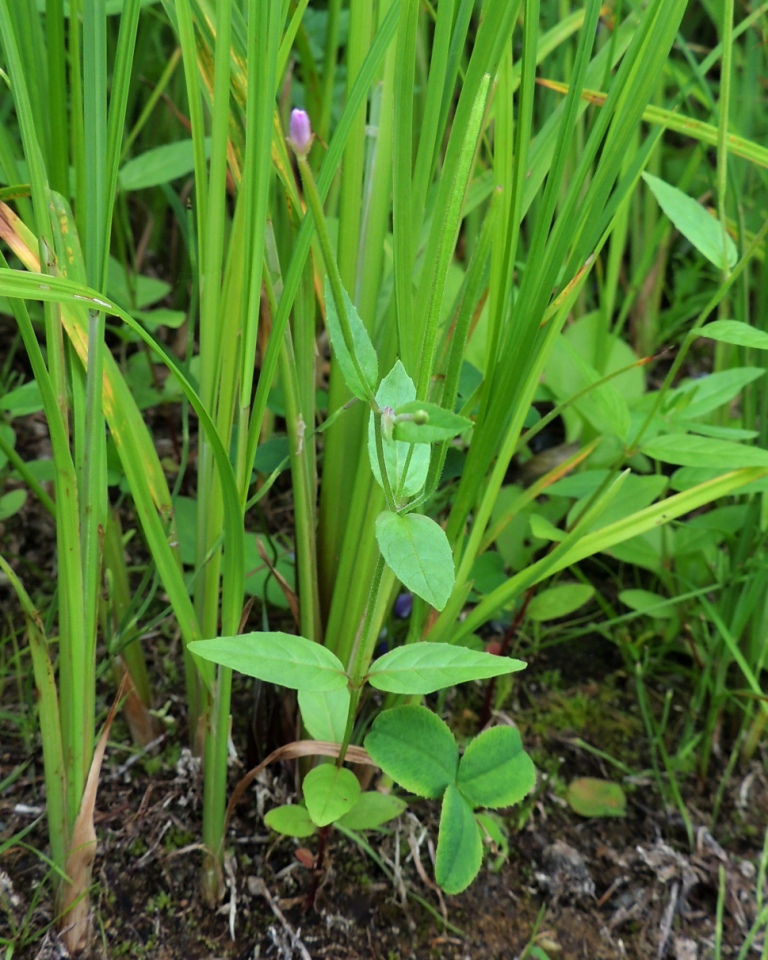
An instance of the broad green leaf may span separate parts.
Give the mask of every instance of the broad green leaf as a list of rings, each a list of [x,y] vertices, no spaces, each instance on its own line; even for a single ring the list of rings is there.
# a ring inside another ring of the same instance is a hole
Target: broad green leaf
[[[707,468],[683,467],[675,471],[670,478],[670,485],[673,490],[684,491],[724,475],[728,468],[722,466],[718,468]],[[740,493],[745,494],[768,492],[768,480],[759,480],[742,487]]]
[[[156,332],[159,327],[164,326],[170,329],[177,329],[187,320],[187,314],[183,311],[160,307],[148,310],[137,310],[135,313],[136,318],[139,319],[150,332]]]
[[[629,401],[643,396],[645,388],[645,375],[643,366],[630,366],[638,363],[638,357],[630,346],[618,336],[606,337],[605,318],[602,311],[593,311],[582,316],[566,326],[562,335],[579,355],[586,361],[603,377],[621,370],[625,371],[610,380],[610,385]]]
[[[643,173],[642,176],[656,198],[663,211],[683,236],[691,243],[712,263],[721,270],[725,268],[723,253],[726,253],[727,265],[731,269],[739,258],[734,242],[716,218],[708,213],[701,204],[675,187],[648,173]]]
[[[347,292],[342,287],[342,294],[352,335],[352,348],[365,381],[361,380],[345,340],[328,278],[326,277],[325,290],[326,320],[333,350],[347,387],[354,396],[364,401],[375,391],[378,380],[378,361],[376,353],[367,330]]]
[[[504,560],[500,553],[494,550],[487,550],[475,559],[471,569],[470,578],[474,590],[479,596],[489,593],[501,584],[506,581],[507,577]]]
[[[457,786],[469,803],[477,807],[499,808],[518,803],[535,787],[536,775],[532,760],[524,750],[518,730],[510,726],[498,726],[483,732],[468,745],[459,763]]]
[[[397,416],[415,416],[417,420],[396,422],[394,428],[394,439],[410,443],[429,443],[451,439],[472,426],[472,421],[445,409],[436,404],[424,401],[410,401],[395,410]]]
[[[269,828],[280,834],[298,838],[308,837],[316,833],[317,827],[310,817],[305,806],[297,804],[291,804],[278,807],[271,810],[264,815],[264,822]]]
[[[482,834],[476,822],[471,808],[455,786],[449,785],[446,790],[442,806],[435,866],[435,879],[443,891],[448,894],[457,894],[466,889],[478,874],[482,861]]]
[[[138,156],[127,161],[119,171],[118,184],[123,191],[133,191],[161,185],[191,174],[194,169],[194,157],[193,140],[187,139],[153,148]],[[206,138],[205,147],[206,155],[210,155],[210,139]]]
[[[657,500],[666,490],[669,480],[661,475],[652,475],[648,476],[629,474],[614,498],[590,529],[597,530],[642,510]],[[572,528],[578,518],[589,505],[591,494],[578,501],[571,507],[567,516],[566,526]]]
[[[360,794],[360,783],[352,771],[343,767],[339,768],[333,763],[323,763],[309,771],[303,782],[303,796],[311,819],[318,826],[325,826],[334,822],[349,812],[354,806]]]
[[[762,330],[757,329],[746,323],[734,320],[719,320],[707,324],[698,331],[698,336],[726,343],[758,349],[768,350],[768,333]]]
[[[458,748],[452,733],[446,724],[427,708],[415,705],[405,705],[387,710],[378,715],[365,739],[365,748],[376,764],[406,790],[421,797],[436,798],[442,795],[447,785],[455,782],[458,765]]]
[[[748,467],[768,467],[768,450],[727,441],[682,434],[673,434],[655,438],[644,444],[641,449],[648,456],[658,460],[680,466],[697,467],[726,467],[730,470]]]
[[[414,445],[393,439],[382,438],[384,459],[390,484],[396,495],[411,497],[421,490],[426,480],[430,457],[430,447],[423,444]],[[380,408],[389,408],[396,410],[416,400],[416,387],[399,359],[389,373],[382,381],[376,394],[376,400]],[[372,411],[369,422],[368,447],[370,464],[377,482],[382,485],[381,472],[376,449],[374,419],[375,415]]]
[[[446,643],[432,643],[426,641],[399,647],[383,655],[371,665],[367,679],[373,687],[392,693],[424,695],[449,686],[472,680],[486,679],[522,670],[527,666],[523,661],[489,654]]]
[[[107,293],[116,302],[127,308],[136,308],[140,310],[165,298],[172,289],[170,284],[157,278],[129,273],[117,259],[110,257],[108,263]]]
[[[21,508],[26,500],[27,494],[25,489],[18,488],[0,496],[0,521],[7,519],[17,513]]]
[[[759,436],[758,431],[706,423],[698,421],[690,421],[675,418],[675,426],[683,430],[696,434],[717,439],[731,440],[736,442],[753,440]]]
[[[560,401],[570,400],[577,394],[589,388],[587,392],[572,402],[573,409],[599,433],[605,435],[613,434],[625,440],[630,430],[630,415],[626,400],[613,383],[609,382],[597,385],[603,376],[579,354],[569,339],[562,335],[555,341],[547,364],[545,378],[547,384]]]
[[[188,644],[188,649],[194,654],[207,660],[224,665],[252,677],[298,690],[319,691],[332,691],[346,687],[348,679],[342,664],[329,649],[308,639],[279,632],[265,632],[195,641]]]
[[[555,526],[551,521],[537,513],[532,513],[530,517],[530,530],[533,536],[539,539],[558,542],[564,540],[566,536],[566,532]]]
[[[320,691],[298,690],[298,701],[302,720],[308,732],[313,739],[338,743],[342,742],[345,730],[350,701],[350,692],[346,686],[333,690]]]
[[[619,600],[631,609],[640,612],[646,613],[651,616],[663,619],[673,619],[677,616],[672,602],[667,598],[655,593],[641,589],[630,589],[621,591],[618,595]]]
[[[612,474],[610,470],[601,468],[585,470],[566,476],[547,487],[547,494],[552,496],[577,498],[590,497],[608,478]]]
[[[361,795],[351,810],[338,820],[339,824],[351,830],[363,830],[374,829],[395,818],[403,812],[407,805],[403,799],[394,795],[384,794],[369,790]]]
[[[445,532],[433,519],[417,514],[399,515],[390,511],[383,511],[377,518],[375,526],[377,541],[384,559],[404,586],[440,611],[444,608],[452,592],[455,580],[453,557]]]
[[[595,591],[591,584],[569,583],[556,586],[538,593],[531,601],[528,607],[527,613],[533,620],[541,622],[557,619],[564,617],[578,609],[591,599]]]
[[[39,387],[35,380],[31,380],[18,387],[3,394],[0,398],[0,409],[9,413],[11,417],[28,415],[39,412],[44,408]]]
[[[620,785],[599,779],[586,777],[573,780],[568,788],[566,796],[569,804],[576,813],[586,817],[626,817],[626,797]]]
[[[758,367],[739,367],[717,372],[686,382],[676,389],[668,400],[666,407],[670,412],[669,416],[674,417],[678,414],[688,420],[705,415],[736,398],[747,385],[765,374],[765,370]]]

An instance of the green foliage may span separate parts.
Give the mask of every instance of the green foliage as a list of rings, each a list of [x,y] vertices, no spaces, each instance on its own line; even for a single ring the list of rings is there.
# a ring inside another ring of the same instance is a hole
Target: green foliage
[[[507,807],[522,800],[535,786],[535,771],[531,758],[523,751],[519,732],[511,727],[498,727],[485,731],[471,742],[460,759],[456,742],[447,725],[424,707],[404,706],[391,709],[378,716],[365,740],[366,749],[387,774],[406,789],[418,795],[432,798],[443,797],[435,869],[437,882],[446,893],[459,893],[469,885],[479,872],[482,860],[482,840],[485,821],[479,821],[473,812],[476,807]]]
[[[349,345],[344,334],[342,325],[333,298],[330,294],[330,284],[326,278],[325,298],[326,318],[335,356],[350,392],[360,400],[366,401],[371,393],[375,391],[378,383],[378,358],[367,331],[346,291],[342,289],[342,294],[351,336]]]
[[[707,213],[701,205],[678,189],[651,174],[643,173],[643,179],[648,185],[665,213],[676,227],[708,260],[721,269],[727,267],[732,270],[739,256],[736,247],[723,225]]]
[[[381,513],[376,521],[376,539],[385,561],[405,587],[439,610],[443,609],[451,595],[454,584],[453,557],[446,535],[439,525],[429,517],[413,513],[404,515],[387,511]]]
[[[293,689],[314,692],[332,691],[343,688],[347,682],[346,672],[337,657],[328,649],[304,638],[277,632],[267,633],[254,633],[192,642],[189,646],[192,653],[203,658],[265,681],[282,685]]]
[[[584,777],[575,779],[569,784],[566,795],[569,804],[574,811],[584,817],[626,817],[626,797],[620,785],[595,778]]]
[[[766,516],[763,499],[768,483],[763,183],[765,115],[753,94],[766,70],[763,46],[753,43],[758,9],[733,24],[729,6],[663,0],[630,5],[607,32],[596,0],[561,20],[537,0],[486,3],[477,21],[471,3],[354,5],[328,12],[250,0],[167,0],[85,4],[83,17],[70,19],[63,4],[0,2],[4,85],[0,173],[6,185],[0,228],[12,264],[0,263],[0,297],[12,311],[32,370],[0,399],[7,419],[44,411],[54,466],[23,462],[13,433],[0,424],[1,476],[22,483],[55,515],[59,561],[57,648],[53,653],[17,573],[13,585],[22,602],[40,697],[53,858],[61,874],[93,749],[101,572],[121,569],[102,560],[109,485],[121,489],[161,590],[183,638],[190,730],[204,730],[206,894],[217,903],[225,805],[231,669],[295,689],[308,735],[337,744],[342,758],[355,734],[365,682],[397,698],[518,671],[523,662],[474,652],[461,645],[491,618],[513,616],[529,589],[597,554],[621,564],[616,593],[631,613],[674,635],[678,617],[697,634],[690,647],[665,640],[678,659],[693,649],[698,675],[689,738],[701,716],[711,737],[726,706],[744,714],[745,752],[756,749],[765,726]],[[480,866],[477,806],[516,802],[532,775],[513,730],[488,731],[470,744],[460,762],[452,734],[418,708],[397,706],[376,719],[368,740],[411,790],[445,798],[436,872],[447,890],[461,890]],[[536,632],[605,596],[583,568],[536,594],[526,610]],[[308,779],[311,814],[327,823],[365,817],[345,772],[324,765]],[[404,645],[374,659],[398,581],[417,597]],[[287,102],[302,103],[318,137],[292,164],[284,131]],[[512,477],[555,421],[562,422],[566,444],[539,472]],[[174,455],[161,459],[142,412],[162,405]],[[273,482],[290,469],[290,511],[272,511]],[[247,597],[258,597],[261,632],[240,635]],[[26,490],[2,488],[0,520],[21,509]],[[314,823],[296,808],[276,819],[301,830]],[[270,629],[290,609],[299,637]],[[723,38],[711,51],[688,44],[699,32]],[[404,716],[434,752],[404,739]],[[163,112],[169,103],[189,123],[175,131]],[[271,529],[273,517],[288,514],[295,530]],[[130,629],[143,634],[147,610]],[[657,356],[675,346],[671,366]]]
[[[506,657],[497,657],[458,646],[436,643],[417,643],[395,649],[377,659],[371,665],[366,679],[374,687],[391,693],[408,694],[428,694],[456,684],[473,680],[486,679],[522,670],[527,666],[524,662]]]
[[[352,810],[360,794],[360,785],[358,779],[350,770],[330,764],[322,764],[312,769],[304,779],[303,788],[304,799],[311,819],[318,826],[325,826],[339,819]]]

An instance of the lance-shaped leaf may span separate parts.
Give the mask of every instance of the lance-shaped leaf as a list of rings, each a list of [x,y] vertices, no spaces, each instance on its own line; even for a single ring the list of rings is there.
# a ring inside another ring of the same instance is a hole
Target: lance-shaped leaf
[[[346,686],[348,681],[347,675],[339,659],[328,649],[308,639],[279,632],[245,634],[232,637],[223,637],[191,642],[188,646],[191,652],[198,656],[238,671],[246,675],[294,689],[319,692],[337,690]]]
[[[399,515],[389,510],[378,515],[375,526],[378,544],[385,561],[405,587],[439,610],[444,608],[452,592],[455,580],[453,557],[446,535],[440,526],[430,518],[416,514]]]
[[[384,711],[377,717],[365,740],[365,748],[376,764],[406,790],[419,796],[434,798],[441,796],[447,785],[455,782],[458,764],[458,748],[452,733],[444,722],[428,709],[415,705],[405,705]]]
[[[429,443],[448,440],[463,432],[472,426],[472,421],[430,402],[413,400],[404,404],[396,410],[396,418],[409,417],[404,420],[396,419],[394,429],[394,439],[410,443]]]
[[[699,203],[675,187],[648,173],[641,175],[652,191],[662,209],[679,231],[708,259],[719,269],[724,269],[724,253],[727,260],[727,267],[732,269],[738,259],[738,252],[732,239],[725,231],[724,226]]]
[[[403,694],[427,694],[446,687],[472,680],[486,679],[522,670],[527,666],[525,662],[443,643],[420,642],[396,648],[374,661],[369,670],[367,678],[371,685],[387,692]]]
[[[766,350],[768,346],[768,333],[743,322],[734,320],[718,320],[707,324],[698,331],[698,336],[732,344]]]
[[[329,281],[326,276],[325,290],[326,320],[333,350],[343,375],[345,383],[352,394],[360,400],[366,401],[371,393],[375,392],[378,379],[378,360],[367,330],[346,291],[342,288],[342,294],[351,333],[353,355],[345,341],[340,320],[332,294]],[[365,380],[364,384],[358,372],[358,368]]]
[[[664,462],[681,466],[698,467],[722,467],[726,465],[732,469],[747,467],[768,467],[768,451],[761,448],[728,441],[692,435],[673,434],[654,438],[643,444],[641,450],[646,455]]]

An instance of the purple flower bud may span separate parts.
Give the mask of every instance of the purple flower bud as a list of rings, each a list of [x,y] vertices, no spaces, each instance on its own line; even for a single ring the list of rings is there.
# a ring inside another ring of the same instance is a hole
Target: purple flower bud
[[[310,120],[308,114],[303,110],[295,109],[291,111],[290,126],[290,135],[288,140],[297,155],[302,158],[306,156],[311,148],[313,137]]]
[[[411,614],[413,606],[413,596],[409,593],[401,593],[395,601],[393,609],[394,616],[399,619],[407,619]]]

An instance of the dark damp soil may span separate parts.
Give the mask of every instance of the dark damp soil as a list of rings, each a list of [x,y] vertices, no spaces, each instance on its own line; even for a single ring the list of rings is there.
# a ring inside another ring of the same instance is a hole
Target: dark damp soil
[[[330,833],[325,866],[319,875],[311,869],[318,841],[278,838],[264,827],[260,813],[292,796],[293,778],[285,768],[266,773],[238,809],[229,832],[225,874],[226,893],[218,911],[203,907],[198,892],[201,801],[198,764],[182,745],[182,728],[171,729],[156,755],[132,753],[117,722],[100,786],[96,823],[99,844],[92,896],[94,931],[92,956],[106,960],[120,957],[177,960],[328,958],[335,960],[561,960],[627,958],[687,960],[737,956],[756,917],[761,848],[768,817],[768,779],[765,753],[726,784],[719,819],[711,823],[716,781],[681,785],[695,837],[691,848],[680,813],[663,809],[646,756],[641,723],[626,678],[609,650],[587,642],[580,657],[543,654],[517,684],[504,708],[518,723],[540,771],[536,795],[506,814],[510,848],[507,860],[489,858],[474,886],[460,896],[442,897],[431,881],[439,812],[435,805],[418,801],[388,830],[365,835],[368,852],[347,836]],[[10,841],[42,812],[42,767],[38,749],[4,713],[0,735],[0,935],[14,945],[7,958],[63,957],[51,932],[50,871],[40,855],[47,848],[42,820],[19,842]],[[575,776],[595,776],[622,781],[629,799],[626,818],[583,819],[564,801],[565,785]],[[479,686],[450,696],[444,713],[456,729],[471,728],[483,693]],[[637,772],[623,779],[582,745],[598,747]],[[245,688],[236,693],[236,713],[247,714],[249,693]],[[245,757],[243,722],[232,733],[239,756]],[[183,716],[181,701],[169,700],[168,715]],[[232,783],[245,771],[233,760]]]

